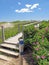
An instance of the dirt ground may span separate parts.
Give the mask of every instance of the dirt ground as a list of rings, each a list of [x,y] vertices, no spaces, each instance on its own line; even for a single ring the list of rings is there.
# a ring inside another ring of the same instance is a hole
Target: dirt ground
[[[0,65],[20,65],[19,61],[19,57],[18,59],[13,58],[11,61],[8,61],[0,60]],[[23,60],[23,65],[28,65],[28,64],[25,60],[24,58]]]
[[[0,59],[0,65],[20,65],[20,58],[12,58],[11,61],[5,61]],[[33,65],[33,61],[34,62],[32,58],[32,53],[28,53],[30,54],[25,54],[21,57],[23,57],[23,65]]]

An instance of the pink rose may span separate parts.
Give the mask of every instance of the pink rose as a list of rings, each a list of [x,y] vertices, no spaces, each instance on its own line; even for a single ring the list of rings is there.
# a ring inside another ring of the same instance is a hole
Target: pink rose
[[[40,57],[43,59],[47,58],[43,55]]]

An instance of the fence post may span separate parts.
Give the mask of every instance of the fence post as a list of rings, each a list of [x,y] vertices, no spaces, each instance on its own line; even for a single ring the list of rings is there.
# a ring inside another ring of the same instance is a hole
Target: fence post
[[[2,30],[2,41],[3,43],[5,39],[4,32],[4,26],[1,26]]]
[[[22,27],[23,39],[24,41],[24,25],[22,25]]]
[[[18,33],[20,33],[20,24],[18,24]]]
[[[23,55],[24,43],[23,39],[19,39],[19,53],[20,65],[23,65]]]

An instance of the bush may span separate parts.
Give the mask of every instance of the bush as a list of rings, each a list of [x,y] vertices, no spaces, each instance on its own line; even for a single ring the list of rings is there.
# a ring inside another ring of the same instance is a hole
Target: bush
[[[49,27],[47,32],[46,30],[45,36],[49,42]]]
[[[24,37],[25,41],[28,41],[24,43],[29,43],[27,42],[32,43],[33,42],[32,38],[33,38],[37,31],[34,27],[34,25],[29,25],[31,26],[26,26],[24,30]]]
[[[49,22],[47,21],[42,21],[39,27],[39,29],[45,28],[45,27],[49,26]]]
[[[48,28],[49,24],[48,25],[49,22],[43,21],[45,22],[41,22],[39,29],[35,29],[33,25],[31,26],[27,26],[24,30],[24,41],[26,48],[27,46],[27,45],[31,44],[32,52],[32,58],[33,58],[35,62],[32,64],[37,65],[49,65],[49,26]]]

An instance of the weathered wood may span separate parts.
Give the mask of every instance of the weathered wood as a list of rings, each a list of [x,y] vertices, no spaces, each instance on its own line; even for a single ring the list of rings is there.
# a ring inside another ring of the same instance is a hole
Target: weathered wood
[[[11,61],[11,58],[8,57],[4,55],[0,55],[0,59],[7,61]]]
[[[1,26],[2,30],[2,42],[4,42],[5,38],[4,32],[4,28],[5,27]]]
[[[22,55],[23,55],[24,43],[23,39],[20,39],[19,42],[19,53],[20,65],[23,65],[23,59]]]
[[[19,42],[18,38],[19,40],[20,36],[21,38],[23,34],[21,31],[20,33],[13,37],[9,38],[3,42],[7,43],[16,44],[16,46]]]
[[[2,44],[0,44],[0,52],[4,54],[0,55],[0,59],[3,59],[3,60],[10,60],[6,58],[8,57],[9,54],[11,58],[11,56],[13,57],[14,55],[15,57],[19,57],[19,51],[17,51],[16,52],[14,50],[19,50],[19,40],[18,40],[19,38],[22,37],[23,33],[21,32],[16,35],[17,35],[6,40]],[[7,57],[5,57],[7,55]],[[6,43],[5,43],[6,42]],[[3,56],[2,55],[3,55]],[[5,55],[5,56],[4,55]],[[4,59],[5,58],[5,59]]]
[[[24,41],[24,26],[22,26],[22,30],[23,36],[22,37]]]
[[[18,24],[18,33],[20,33],[20,24]]]
[[[19,56],[19,54],[20,53],[16,52],[6,49],[0,48],[0,52],[4,52],[3,53],[15,56]]]
[[[19,47],[18,49],[17,45],[10,44],[4,43],[2,44],[0,44],[1,47],[10,48],[10,49],[14,49],[17,50],[15,49],[19,50]]]

